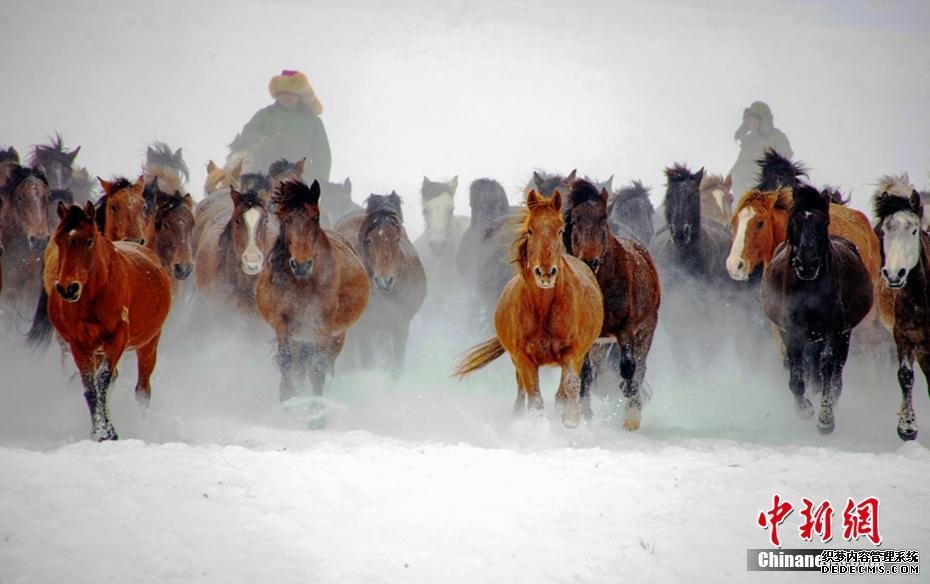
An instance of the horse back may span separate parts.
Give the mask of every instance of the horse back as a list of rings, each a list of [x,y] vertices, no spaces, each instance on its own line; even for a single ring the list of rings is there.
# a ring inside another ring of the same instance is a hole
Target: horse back
[[[844,238],[853,244],[857,249],[858,253],[870,275],[871,280],[876,283],[880,276],[881,262],[880,244],[872,226],[867,217],[859,211],[836,203],[830,203],[830,218],[829,231],[830,235]]]

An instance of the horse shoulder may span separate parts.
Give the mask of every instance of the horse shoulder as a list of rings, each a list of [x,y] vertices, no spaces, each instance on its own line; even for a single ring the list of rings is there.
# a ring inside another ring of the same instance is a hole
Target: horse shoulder
[[[831,220],[828,231],[831,235],[843,237],[854,244],[873,279],[877,278],[881,267],[880,246],[878,239],[869,221],[860,211],[836,204],[831,204],[830,212]]]
[[[791,268],[789,264],[789,255],[787,251],[787,245],[783,244],[778,247],[769,266],[764,270],[761,297],[763,311],[767,317],[780,328],[784,328],[786,309],[785,303],[786,299],[785,289],[788,272]]]

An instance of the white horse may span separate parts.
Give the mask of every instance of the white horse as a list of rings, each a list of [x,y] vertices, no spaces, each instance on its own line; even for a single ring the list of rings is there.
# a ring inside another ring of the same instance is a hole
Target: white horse
[[[430,313],[454,306],[453,299],[457,298],[462,288],[456,264],[458,247],[469,224],[469,218],[454,214],[454,197],[458,184],[457,176],[446,182],[434,182],[424,177],[421,192],[422,209],[425,223],[424,232],[414,241],[414,246],[423,264],[427,275],[428,291],[423,310]]]

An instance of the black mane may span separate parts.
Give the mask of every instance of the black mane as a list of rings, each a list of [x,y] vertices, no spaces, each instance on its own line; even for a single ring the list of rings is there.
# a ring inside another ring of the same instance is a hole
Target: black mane
[[[169,146],[162,142],[155,142],[148,147],[146,155],[146,164],[152,164],[174,169],[184,177],[185,181],[189,181],[189,170],[185,162],[181,156],[181,149],[173,153]]]
[[[66,151],[61,134],[57,132],[53,140],[52,138],[49,144],[39,145],[34,146],[30,156],[29,163],[34,166],[44,164],[58,163],[65,167],[70,167],[80,148],[80,146],[70,153]]]
[[[314,180],[311,186],[308,186],[304,183],[300,181],[286,181],[281,184],[274,196],[273,201],[277,208],[279,214],[286,214],[297,210],[301,208],[305,205],[319,205],[319,202],[321,190],[318,181]]]
[[[76,205],[72,205],[67,208],[65,215],[62,219],[58,227],[58,230],[65,232],[78,228],[84,223],[89,221],[84,211],[84,209]]]
[[[815,212],[825,214],[829,214],[829,206],[830,202],[828,193],[822,193],[810,185],[802,183],[794,189],[793,198],[793,203],[791,209],[791,217],[804,212]]]
[[[808,169],[799,162],[793,162],[777,153],[773,148],[767,148],[761,159],[756,161],[760,168],[759,181],[755,188],[765,192],[774,191],[781,187],[796,187],[802,184],[801,177],[808,178]]]
[[[634,199],[641,198],[649,199],[650,189],[644,186],[640,180],[634,180],[628,185],[620,188],[615,191],[611,200],[612,204],[618,203],[623,203]]]
[[[20,158],[18,153],[15,148],[11,146],[5,150],[0,150],[0,163],[12,161],[18,164],[20,163]]]
[[[394,192],[388,195],[382,195],[372,194],[366,199],[365,206],[365,218],[361,227],[360,234],[360,238],[364,238],[370,232],[386,222],[399,226],[403,224],[403,218],[401,206],[401,198]]]
[[[876,219],[879,222],[892,215],[899,212],[904,211],[916,214],[918,217],[922,217],[923,213],[922,205],[918,205],[915,209],[910,197],[906,198],[901,196],[889,195],[886,191],[873,200],[873,212]]]
[[[23,181],[33,176],[38,178],[47,186],[48,182],[43,172],[37,169],[25,166],[15,165],[11,171],[6,182],[2,187],[2,192],[7,194],[12,193],[16,190]]]
[[[568,194],[566,210],[567,211],[576,206],[590,201],[601,202],[601,193],[593,183],[585,179],[579,179],[574,182]]]
[[[111,188],[113,193],[115,193],[121,190],[132,187],[134,183],[125,177],[120,176],[118,177],[114,177],[112,181],[110,181],[112,186]]]
[[[671,187],[671,183],[679,183],[689,181],[696,181],[699,183],[704,172],[693,173],[688,169],[686,165],[680,163],[676,163],[671,167],[667,167],[664,172]]]
[[[270,177],[275,177],[296,171],[298,162],[291,162],[283,158],[281,158],[271,163],[272,164],[268,167],[267,176]]]
[[[268,177],[261,173],[247,173],[241,175],[239,180],[241,189],[243,192],[248,191],[255,191],[259,192],[271,190],[272,184]]]

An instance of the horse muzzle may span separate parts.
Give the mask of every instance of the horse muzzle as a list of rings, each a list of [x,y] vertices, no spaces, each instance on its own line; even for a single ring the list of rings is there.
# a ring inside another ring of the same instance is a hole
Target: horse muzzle
[[[593,273],[597,274],[598,271],[601,265],[601,261],[600,258],[595,258],[588,260],[583,260],[586,265],[591,269]]]
[[[429,243],[429,249],[436,255],[441,255],[445,250],[447,246],[448,242],[445,240],[430,240]]]
[[[680,245],[686,245],[691,242],[693,233],[691,224],[686,224],[678,228],[672,228],[671,233],[673,240]]]
[[[255,254],[243,254],[241,258],[241,269],[246,275],[253,276],[258,275],[262,270],[264,258],[263,254],[259,253]]]
[[[800,261],[796,258],[791,261],[792,268],[794,269],[796,275],[800,280],[807,281],[815,280],[818,276],[821,269],[821,262],[811,263],[807,263]]]
[[[180,281],[186,280],[191,274],[193,270],[193,265],[189,263],[175,263],[173,266],[173,274],[174,278]]]
[[[29,247],[32,251],[44,251],[49,241],[49,236],[41,236],[29,235],[27,239]]]
[[[389,293],[393,292],[395,286],[396,280],[392,274],[391,276],[374,276],[373,279],[375,284],[379,291],[383,293]]]
[[[293,273],[298,279],[303,280],[312,276],[314,266],[312,259],[304,262],[299,262],[292,257],[289,261],[289,264]]]
[[[554,266],[545,271],[538,265],[534,270],[534,278],[538,287],[542,289],[550,289],[555,287],[558,269]]]
[[[77,302],[80,298],[82,290],[81,283],[73,282],[66,287],[59,283],[55,285],[55,290],[65,301],[70,303]]]
[[[729,257],[726,262],[727,270],[731,278],[736,281],[744,281],[748,280],[750,272],[748,262],[747,262],[741,258]]]
[[[886,268],[882,268],[881,274],[889,288],[895,289],[903,287],[906,283],[907,275],[908,271],[904,268],[900,268],[896,273],[892,274],[892,271]]]

